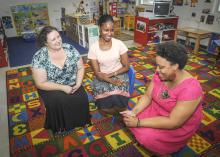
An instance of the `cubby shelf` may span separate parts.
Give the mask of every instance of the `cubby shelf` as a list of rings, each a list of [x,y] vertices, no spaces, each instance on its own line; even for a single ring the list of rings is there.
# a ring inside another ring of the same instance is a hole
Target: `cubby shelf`
[[[148,18],[136,16],[135,19],[134,39],[135,42],[145,45],[147,44],[158,43],[174,40],[176,40],[177,27],[178,23],[178,17],[162,17]]]

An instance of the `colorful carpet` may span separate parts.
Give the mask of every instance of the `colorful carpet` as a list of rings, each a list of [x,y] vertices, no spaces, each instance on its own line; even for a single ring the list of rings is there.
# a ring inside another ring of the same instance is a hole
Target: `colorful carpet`
[[[90,85],[92,81],[93,73],[89,65],[85,63],[86,73],[83,83],[87,91],[90,102],[90,109],[92,117],[92,125],[85,128],[78,128],[73,131],[67,132],[57,136],[53,136],[51,132],[43,128],[45,113],[45,108],[36,90],[31,74],[30,68],[26,67],[7,71],[6,77],[7,77],[8,110],[9,128],[10,153],[11,157],[95,157],[99,156],[112,157],[144,157],[153,156],[151,153],[139,145],[126,127],[119,120],[114,123],[111,122],[111,117],[103,117],[98,111],[94,104]],[[202,84],[205,94],[204,111],[203,109],[204,117],[200,128],[183,149],[176,153],[172,154],[173,157],[195,157],[199,156],[206,157],[220,157],[220,70],[213,70],[213,66],[214,57],[201,51],[197,56],[191,55],[188,63],[186,67]],[[143,94],[150,79],[151,79],[155,69],[155,53],[152,47],[148,48],[141,47],[135,48],[129,49],[129,59],[136,71],[135,91],[129,101],[129,108],[133,108],[141,94]]]

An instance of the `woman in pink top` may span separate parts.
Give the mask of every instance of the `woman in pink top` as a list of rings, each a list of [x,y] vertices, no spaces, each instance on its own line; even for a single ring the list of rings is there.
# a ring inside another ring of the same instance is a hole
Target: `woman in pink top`
[[[172,43],[165,43],[158,46],[156,61],[157,66],[155,74],[145,94],[141,97],[139,101],[132,111],[125,111],[120,113],[124,116],[124,123],[128,126],[135,136],[138,142],[143,145],[148,149],[158,154],[166,156],[177,151],[184,146],[189,138],[195,133],[199,126],[202,118],[202,107],[201,103],[203,95],[202,89],[198,81],[189,73],[183,69],[187,61],[186,49],[180,45],[170,42]]]
[[[93,68],[95,76],[92,86],[93,94],[95,98],[95,102],[101,112],[101,113],[116,114],[121,111],[123,111],[127,109],[128,100],[129,96],[129,81],[127,73],[129,66],[127,51],[128,50],[124,43],[121,41],[112,37],[114,33],[114,23],[113,18],[109,15],[104,15],[100,17],[98,22],[100,29],[100,36],[99,40],[92,45],[89,50],[88,57],[90,59],[92,68]]]

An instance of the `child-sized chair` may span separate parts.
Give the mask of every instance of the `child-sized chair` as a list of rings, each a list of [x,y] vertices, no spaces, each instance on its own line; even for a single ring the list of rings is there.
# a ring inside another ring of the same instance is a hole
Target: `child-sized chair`
[[[134,88],[135,78],[135,71],[133,67],[134,66],[130,66],[128,73],[129,79],[129,91],[130,95],[134,92]]]

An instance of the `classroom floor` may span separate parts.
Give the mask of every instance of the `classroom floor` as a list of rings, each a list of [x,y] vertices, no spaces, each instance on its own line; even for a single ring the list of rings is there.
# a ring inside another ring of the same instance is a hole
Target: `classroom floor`
[[[8,130],[8,124],[7,107],[7,101],[6,84],[6,71],[12,68],[8,67],[1,67],[0,70],[0,97],[1,95],[0,102],[0,126],[1,130],[0,133],[0,151],[1,157],[10,157],[9,151]],[[123,41],[127,46],[128,47],[140,46],[140,45],[136,43],[135,44],[133,40],[129,40],[127,41]],[[122,31],[125,33],[133,35],[133,32],[131,31]],[[12,69],[17,68],[19,67],[15,67]]]

